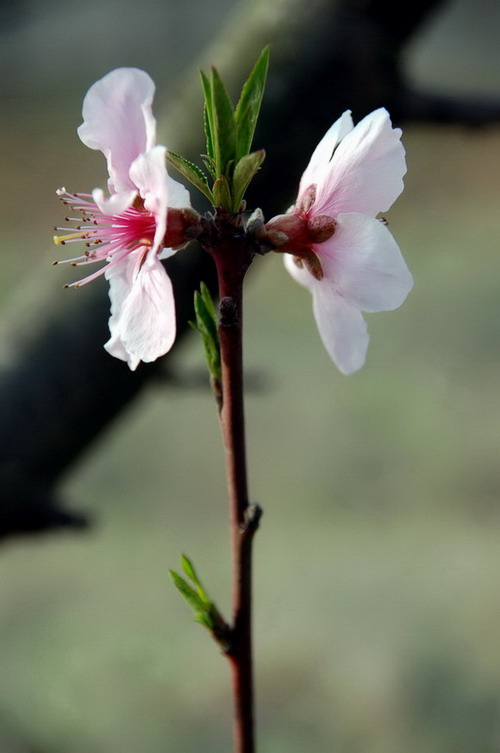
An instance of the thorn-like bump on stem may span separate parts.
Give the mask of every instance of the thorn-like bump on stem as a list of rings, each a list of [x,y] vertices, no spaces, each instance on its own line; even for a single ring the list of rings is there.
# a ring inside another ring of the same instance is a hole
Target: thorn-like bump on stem
[[[263,509],[258,503],[250,503],[246,509],[244,515],[244,522],[241,528],[242,533],[254,533],[259,527],[261,518],[263,514]]]
[[[237,304],[234,298],[227,296],[221,298],[219,305],[219,322],[221,327],[230,327],[235,325],[238,320],[238,310]]]

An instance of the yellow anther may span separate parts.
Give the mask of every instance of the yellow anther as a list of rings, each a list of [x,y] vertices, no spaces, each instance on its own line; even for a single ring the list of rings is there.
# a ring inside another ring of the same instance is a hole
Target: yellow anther
[[[76,239],[84,239],[89,236],[85,233],[72,233],[62,236],[53,236],[53,240],[56,245],[64,245],[67,240]]]

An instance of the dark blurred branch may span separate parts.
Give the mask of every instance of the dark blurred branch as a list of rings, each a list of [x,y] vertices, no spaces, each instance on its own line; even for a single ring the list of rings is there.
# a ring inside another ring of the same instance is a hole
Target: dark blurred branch
[[[135,372],[131,372],[125,364],[110,356],[101,348],[108,336],[109,299],[105,285],[90,286],[83,291],[60,291],[56,283],[46,299],[37,301],[38,320],[34,318],[21,323],[11,318],[6,326],[16,341],[10,347],[5,336],[0,381],[1,448],[0,475],[1,504],[0,511],[0,537],[15,532],[40,530],[65,526],[85,526],[85,518],[65,511],[54,499],[54,488],[59,478],[73,461],[146,384],[165,368],[165,359],[149,365],[144,364]],[[192,293],[202,279],[211,284],[214,273],[210,259],[194,247],[169,261],[168,268],[177,293],[176,300],[180,338],[184,334],[191,311]]]
[[[272,65],[256,147],[265,147],[269,156],[254,186],[249,202],[258,202],[267,216],[280,212],[294,199],[293,193],[311,150],[328,126],[345,109],[352,109],[355,119],[384,104],[397,124],[404,120],[482,124],[500,121],[500,103],[492,101],[477,102],[415,92],[409,87],[402,72],[401,58],[405,45],[431,11],[440,5],[434,0],[395,4],[380,0],[274,0],[250,0],[228,24],[212,48],[197,63],[206,68],[215,62],[228,82],[239,86],[259,51],[272,42]],[[130,372],[125,364],[107,355],[102,347],[107,338],[109,302],[104,286],[94,285],[80,292],[68,291],[58,295],[56,282],[41,294],[36,306],[24,307],[25,294],[21,290],[18,308],[6,321],[0,342],[0,495],[0,537],[17,532],[85,524],[84,517],[67,512],[54,497],[59,478],[88,445],[153,378],[176,358],[176,347],[163,361]],[[197,75],[192,71],[178,106],[165,120],[166,142],[176,151],[195,157],[204,148],[200,140],[201,97]],[[175,285],[180,339],[191,316],[192,294],[200,279],[211,281],[211,261],[195,250],[179,253],[168,263]]]

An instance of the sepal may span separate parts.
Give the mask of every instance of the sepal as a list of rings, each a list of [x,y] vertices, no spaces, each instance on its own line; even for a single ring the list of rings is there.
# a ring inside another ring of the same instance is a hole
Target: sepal
[[[230,187],[228,181],[224,175],[223,175],[215,181],[213,188],[214,206],[218,207],[222,207],[231,211],[233,204]]]

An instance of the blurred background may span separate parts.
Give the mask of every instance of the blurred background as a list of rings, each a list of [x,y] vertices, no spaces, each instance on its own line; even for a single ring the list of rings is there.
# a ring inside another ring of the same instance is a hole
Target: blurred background
[[[415,277],[415,288],[401,310],[367,317],[371,340],[366,368],[348,379],[338,373],[324,351],[314,326],[309,295],[285,274],[279,256],[257,259],[247,290],[248,439],[251,495],[266,510],[255,548],[257,711],[261,753],[471,753],[500,753],[500,484],[498,455],[500,412],[499,198],[500,130],[493,106],[500,101],[500,7],[496,0],[452,0],[434,4],[397,50],[398,70],[414,89],[493,104],[492,116],[475,128],[458,121],[437,125],[402,108],[393,119],[403,126],[408,165],[405,191],[389,214],[390,226]],[[193,559],[223,612],[229,605],[229,560],[224,473],[214,404],[205,383],[201,345],[191,335],[180,340],[167,379],[156,373],[66,468],[57,490],[67,510],[90,517],[89,528],[4,536],[0,549],[0,753],[213,753],[232,749],[228,668],[168,581],[182,551]],[[198,117],[201,99],[188,100],[200,59],[232,72],[224,25],[254,40],[254,59],[269,28],[277,39],[277,68],[302,54],[285,22],[286,3],[183,0],[25,1],[0,7],[0,147],[2,344],[0,363],[10,374],[18,320],[24,332],[45,326],[47,295],[63,321],[71,320],[75,297],[100,296],[107,306],[106,284],[75,291],[61,290],[73,271],[53,268],[52,225],[62,222],[56,187],[85,191],[105,183],[104,158],[84,148],[76,136],[83,96],[92,82],[116,66],[145,67],[158,84],[156,108],[161,137],[175,152],[182,146],[182,129],[175,130],[174,110],[184,101],[184,121]],[[259,178],[265,215],[289,205],[296,188],[272,168],[272,143],[255,143],[271,154]],[[326,89],[298,108],[290,127],[300,137],[300,107],[308,124],[308,150],[324,133]],[[60,416],[55,404],[37,441],[41,452]],[[64,379],[65,351],[55,357],[60,390],[69,395],[76,386]],[[289,148],[288,163],[298,177],[306,163]],[[270,102],[279,101],[281,80],[270,78]],[[352,3],[353,12],[365,14],[378,3]],[[345,71],[331,69],[332,92]],[[337,18],[334,39],[341,40],[345,21]],[[93,413],[94,401],[86,396],[80,409]],[[319,12],[307,28],[326,27]],[[257,11],[262,15],[258,34],[251,20]],[[32,441],[29,422],[24,422],[24,442]],[[353,99],[370,84],[360,80]],[[76,362],[84,378],[89,364]]]

